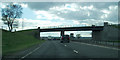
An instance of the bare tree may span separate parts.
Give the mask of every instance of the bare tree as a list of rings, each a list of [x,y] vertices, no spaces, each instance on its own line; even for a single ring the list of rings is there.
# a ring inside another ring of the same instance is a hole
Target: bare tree
[[[4,22],[4,24],[7,24],[10,32],[11,30],[12,32],[14,20],[17,18],[20,18],[22,15],[22,9],[23,9],[21,5],[17,4],[9,3],[11,4],[6,5],[6,7],[1,9],[3,10],[1,11],[2,13],[2,19]],[[6,22],[8,23],[5,23]]]
[[[76,37],[79,38],[82,36],[79,34],[77,34]]]

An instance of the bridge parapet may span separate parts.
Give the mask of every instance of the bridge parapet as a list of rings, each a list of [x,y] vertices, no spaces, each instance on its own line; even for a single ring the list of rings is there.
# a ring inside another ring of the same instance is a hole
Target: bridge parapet
[[[62,28],[75,27],[88,27],[95,26],[99,26],[97,25],[62,25],[58,26],[51,26],[41,27],[41,29],[45,29],[58,28]],[[103,25],[98,25],[101,26]]]

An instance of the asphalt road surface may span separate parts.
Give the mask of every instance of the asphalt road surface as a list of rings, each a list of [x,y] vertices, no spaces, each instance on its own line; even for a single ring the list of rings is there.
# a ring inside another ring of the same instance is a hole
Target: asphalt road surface
[[[27,58],[118,58],[118,52],[120,49],[115,48],[111,47],[108,47],[96,45],[84,43],[76,42],[72,42],[72,41],[69,43],[60,43],[60,41],[55,41],[51,40],[53,41],[47,41],[42,44],[34,46],[30,48],[20,52],[13,54],[7,55],[9,56],[4,56],[4,58],[19,58],[21,60]]]

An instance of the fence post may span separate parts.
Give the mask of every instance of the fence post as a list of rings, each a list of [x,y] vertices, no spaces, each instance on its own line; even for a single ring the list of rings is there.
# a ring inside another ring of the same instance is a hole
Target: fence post
[[[107,45],[107,40],[106,42],[106,47]]]
[[[100,39],[99,44],[101,44],[101,40]]]
[[[113,41],[113,45],[114,47],[114,43]]]

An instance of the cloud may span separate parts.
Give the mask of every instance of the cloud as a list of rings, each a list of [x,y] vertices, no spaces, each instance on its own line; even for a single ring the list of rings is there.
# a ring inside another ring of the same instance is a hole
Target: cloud
[[[118,17],[117,13],[118,9],[117,11],[118,8],[117,3],[115,3],[109,2],[111,3],[105,2],[83,2],[85,3],[81,2],[76,3],[72,2],[74,3],[69,2],[71,3],[61,2],[30,2],[26,3],[20,3],[23,7],[28,8],[32,8],[30,9],[34,11],[31,13],[37,14],[35,15],[37,19],[33,19],[33,20],[38,22],[35,23],[40,22],[38,21],[36,20],[40,20],[42,23],[40,24],[47,22],[45,23],[50,23],[53,26],[51,22],[58,22],[53,24],[63,25],[62,24],[65,25],[88,25],[97,24],[99,25],[103,23],[103,21],[107,21],[112,22],[112,23],[117,22]],[[50,22],[48,21],[51,20]],[[26,11],[28,11],[27,9]],[[60,22],[61,24],[59,24]],[[45,25],[47,24],[43,24]],[[46,22],[43,22],[44,21]]]
[[[46,21],[50,20],[54,22],[59,21],[58,25],[60,23],[61,23],[64,25],[87,25],[89,26],[94,24],[95,25],[103,25],[103,21],[106,21],[112,23],[117,23],[117,10],[118,8],[117,3],[115,3],[109,2],[111,3],[105,2],[97,2],[93,3],[95,2],[87,3],[67,3],[63,2],[65,3],[51,2],[38,2],[34,3],[28,3],[28,7],[29,7],[35,11],[33,12],[37,15],[36,18],[40,20],[46,20]],[[66,23],[69,22],[71,23]],[[64,21],[61,21],[62,20]]]
[[[52,2],[33,2],[35,3],[31,2],[27,2],[28,5],[31,9],[36,10],[47,10],[51,7],[56,6],[63,4],[64,3]]]
[[[102,19],[108,21],[112,22],[116,22],[117,24],[118,20],[118,6],[115,5],[115,6],[112,5],[108,7],[109,9],[100,10],[104,13],[101,15],[101,17]]]
[[[48,11],[38,10],[39,11],[34,11],[34,13],[38,16],[35,18],[39,19],[44,20],[64,20],[64,18],[59,17],[54,14],[52,14]]]
[[[37,10],[49,10],[49,8],[56,6],[61,6],[66,4],[70,5],[69,4],[76,4],[80,6],[88,6],[93,5],[95,8],[102,9],[106,8],[112,4],[113,5],[117,5],[119,3],[113,2],[75,2],[77,3],[71,2],[27,2],[28,6],[32,9]],[[68,7],[70,6],[65,5]],[[74,6],[75,5],[73,5],[73,6]]]
[[[63,23],[61,23],[58,21],[59,22],[54,22],[50,20],[35,20],[29,19],[23,18],[25,19],[19,19],[19,21],[21,21],[19,25],[21,25],[18,27],[22,27],[23,26],[25,28],[32,27],[30,28],[41,27],[45,27],[45,28],[57,26],[63,25]]]
[[[59,6],[55,6],[51,8],[49,8],[50,10],[57,11],[66,11],[64,10],[69,11],[77,11],[79,10],[75,9],[79,7],[74,3],[70,4],[66,4]]]
[[[118,4],[118,22],[120,25],[120,1]]]
[[[5,5],[1,5],[1,8],[6,8],[6,6]]]
[[[90,6],[83,6],[82,8],[81,6],[77,6],[77,8],[74,8],[74,11],[72,10],[73,8],[67,8],[66,10],[64,7],[62,8],[62,7],[59,7],[58,9],[53,7],[54,8],[53,14],[55,14],[63,18],[68,19],[68,20],[85,20],[85,19],[96,19],[97,20],[97,19],[100,19],[99,16],[101,16],[101,14],[104,14],[101,12],[99,10],[93,7],[93,5]],[[59,12],[59,14],[57,14]],[[58,9],[60,9],[58,10]]]
[[[1,29],[3,25],[4,26],[3,22],[4,21],[0,20],[0,27]]]
[[[79,21],[73,20],[73,23],[76,24],[80,24]]]
[[[105,20],[109,21],[108,20],[112,22],[113,21],[117,20],[117,4],[119,3],[111,2],[84,2],[74,3],[68,2],[70,3],[64,2],[37,2],[33,3],[28,3],[28,6],[32,9],[37,11],[41,10],[49,12],[50,14],[42,14],[42,11],[41,13],[42,15],[39,14],[37,17],[38,18],[42,18],[43,15],[44,15],[45,18],[49,18],[49,19],[56,16],[56,18],[63,18],[65,20],[84,20],[88,19],[101,20]],[[48,17],[45,17],[46,16]]]
[[[66,5],[64,6],[57,6],[50,8],[50,11],[53,10],[52,13],[57,15],[58,16],[68,20],[83,20],[90,19],[88,20],[93,19],[97,21],[98,20],[104,21],[102,20],[113,22],[113,21],[116,22],[118,21],[118,17],[117,12],[118,14],[118,7],[116,3],[116,5],[112,4],[110,5],[109,3],[105,9],[103,5],[103,8],[96,8],[95,4],[85,6],[82,6],[78,4],[79,5],[75,4],[74,3],[75,7],[71,8],[66,7],[68,8],[65,8]],[[71,4],[67,4],[69,7],[70,7],[74,4],[73,3]],[[99,5],[96,4],[98,7]],[[72,10],[73,8],[74,10],[75,11]],[[101,4],[103,4],[102,2]]]
[[[29,6],[26,4],[22,3],[20,4],[23,8],[27,8]]]

